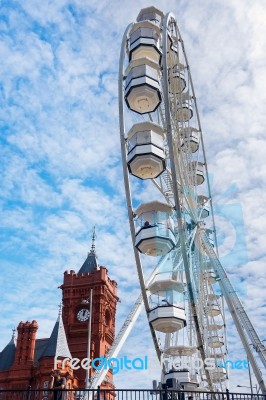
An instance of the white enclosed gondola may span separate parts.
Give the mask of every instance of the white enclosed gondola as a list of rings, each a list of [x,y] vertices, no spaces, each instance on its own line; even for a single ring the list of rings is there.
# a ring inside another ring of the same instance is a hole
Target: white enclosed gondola
[[[140,12],[137,17],[137,22],[143,21],[146,20],[152,21],[152,22],[160,27],[162,22],[163,17],[164,15],[162,11],[158,9],[153,6],[145,8],[143,8]]]
[[[211,375],[211,378],[214,383],[219,381],[222,380],[226,379],[227,373],[226,374],[226,369],[224,367],[220,367],[218,366],[213,369],[209,371]]]
[[[210,214],[210,210],[209,199],[208,197],[203,195],[199,195],[198,197],[197,195],[197,201],[199,213],[200,217],[203,219],[207,218]]]
[[[143,123],[134,124],[128,134],[128,148],[127,161],[129,172],[133,175],[141,179],[152,179],[157,177],[166,169],[164,143],[164,133],[162,127],[154,123],[148,122],[141,122]]]
[[[167,387],[171,388],[176,389],[176,383],[174,382],[178,382],[178,384],[182,386],[182,388],[189,391],[192,390],[192,391],[196,389],[199,385],[199,384],[197,376],[190,374],[192,373],[188,370],[190,369],[182,368],[184,369],[172,369],[167,373],[165,375],[165,381],[167,385]]]
[[[224,328],[224,324],[222,323],[217,322],[215,321],[211,321],[210,323],[209,321],[208,328],[211,331],[220,330]]]
[[[159,43],[160,33],[160,28],[152,22],[146,20],[134,24],[130,32],[129,37],[130,44],[129,51],[129,61],[145,57],[151,59],[158,64],[160,64],[161,58],[160,41]]]
[[[159,81],[160,66],[148,58],[139,58],[141,59],[132,60],[127,68],[125,72],[126,76],[125,83],[125,100],[128,108],[140,114],[143,114],[155,111],[161,102],[161,91]]]
[[[217,316],[221,314],[221,310],[218,304],[214,303],[209,303],[207,309],[207,314],[212,317],[213,317]]]
[[[184,150],[187,150],[187,148],[193,153],[195,153],[199,148],[199,131],[196,129],[192,127],[184,127],[181,131],[182,139],[182,143],[181,145]]]
[[[213,293],[209,293],[207,296],[207,300],[210,302],[220,299],[221,296],[217,294]]]
[[[208,343],[209,347],[214,348],[219,348],[223,346],[224,344],[224,340],[223,336],[218,335],[215,333],[212,334],[212,335],[208,337]]]
[[[204,172],[204,163],[203,163],[199,161],[192,161],[191,163],[191,167],[193,175],[196,175],[194,183],[196,184],[194,185],[201,185],[205,181]]]
[[[137,216],[137,222],[140,228],[135,237],[135,245],[140,252],[152,256],[158,256],[166,254],[174,248],[176,244],[176,236],[174,235],[172,215],[172,209],[168,204],[157,201],[146,203],[141,205],[134,211]]]
[[[205,276],[207,281],[209,285],[214,285],[212,284],[216,283],[217,277],[217,275],[213,269],[209,269],[208,271],[205,271]]]
[[[176,42],[177,40],[177,38],[176,37],[174,41],[173,38],[169,35],[168,34],[168,38],[167,59],[167,65],[172,68],[176,66],[178,64],[176,64],[178,57],[178,47]],[[179,69],[184,70],[185,68],[185,66],[179,63]]]
[[[166,333],[172,333],[184,328],[186,325],[186,319],[185,312],[184,308],[179,307],[172,305],[159,305],[151,310],[149,312],[148,317],[149,321],[152,325],[155,331]]]
[[[168,72],[169,80],[169,88],[171,93],[174,94],[178,94],[182,92],[183,92],[186,87],[186,84],[185,75],[183,71],[180,71],[179,67],[177,64],[170,68]]]
[[[180,123],[189,121],[192,118],[193,114],[193,110],[189,100],[184,100],[182,103],[177,105],[176,116],[177,121],[180,122]]]

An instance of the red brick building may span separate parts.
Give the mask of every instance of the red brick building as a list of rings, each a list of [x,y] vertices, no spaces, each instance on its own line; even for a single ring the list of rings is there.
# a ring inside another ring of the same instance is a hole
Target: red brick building
[[[51,372],[54,368],[55,359],[57,361],[57,367],[67,379],[67,388],[85,388],[86,371],[84,369],[72,370],[68,361],[62,370],[62,360],[66,358],[77,358],[81,360],[87,357],[88,345],[88,335],[89,323],[88,312],[83,310],[90,310],[90,292],[93,288],[93,294],[91,320],[91,359],[104,356],[111,346],[114,340],[116,307],[118,299],[117,294],[117,285],[115,281],[110,279],[106,268],[98,265],[93,239],[92,248],[81,268],[77,273],[73,270],[65,271],[63,283],[60,287],[62,291],[62,310],[60,309],[59,315],[52,332],[50,338],[37,338],[38,325],[36,321],[28,322],[20,322],[17,328],[17,339],[15,339],[15,330],[10,341],[0,354],[0,389],[26,389],[30,386],[37,389],[48,388]],[[113,388],[112,374],[109,370],[105,381],[101,384],[103,388]],[[84,312],[88,318],[81,318]]]

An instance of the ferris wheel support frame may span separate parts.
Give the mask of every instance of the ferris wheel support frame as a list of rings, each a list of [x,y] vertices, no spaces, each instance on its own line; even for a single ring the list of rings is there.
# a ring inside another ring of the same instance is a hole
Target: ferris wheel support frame
[[[218,276],[221,289],[236,327],[249,361],[250,362],[258,383],[263,394],[266,394],[266,386],[261,372],[247,340],[247,334],[252,342],[253,346],[259,346],[260,350],[258,353],[264,366],[266,366],[266,359],[261,348],[265,348],[261,342],[239,299],[223,267],[209,243],[206,233],[200,232],[200,237],[204,248],[211,259],[214,260],[215,266],[215,270]],[[245,333],[244,326],[246,330]]]
[[[167,132],[167,137],[172,178],[174,200],[175,204],[175,209],[178,227],[183,261],[187,284],[188,293],[196,334],[198,345],[198,349],[201,355],[203,362],[206,358],[202,338],[200,326],[197,315],[193,290],[188,259],[183,225],[181,217],[181,208],[179,198],[179,192],[177,182],[176,166],[172,130],[170,111],[168,106],[169,102],[168,77],[167,58],[167,44],[168,26],[171,17],[175,20],[173,13],[167,13],[164,19],[163,28],[163,35],[162,33],[163,41],[162,45],[163,51],[163,87],[165,106],[165,113]],[[209,371],[206,369],[206,377],[210,388],[212,389],[212,383]]]

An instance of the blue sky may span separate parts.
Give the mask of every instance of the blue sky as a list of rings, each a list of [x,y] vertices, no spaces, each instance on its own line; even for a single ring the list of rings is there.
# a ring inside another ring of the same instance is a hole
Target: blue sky
[[[127,25],[135,19],[140,9],[151,4],[144,0],[128,2],[100,0],[62,0],[24,1],[0,0],[0,131],[1,183],[0,202],[1,206],[0,257],[1,328],[0,349],[9,341],[12,328],[22,321],[37,319],[39,323],[39,337],[49,336],[57,315],[61,294],[57,288],[61,283],[65,269],[79,269],[89,249],[92,227],[96,224],[97,238],[96,245],[100,263],[107,266],[111,277],[118,281],[121,303],[118,310],[117,328],[119,328],[139,292],[127,219],[121,167],[118,118],[117,89],[118,62],[122,35]],[[153,4],[165,12],[172,11],[176,16],[185,43],[194,82],[204,135],[209,169],[213,178],[214,201],[224,206],[230,215],[229,221],[217,215],[226,265],[234,282],[243,282],[242,299],[259,333],[265,338],[266,321],[265,315],[266,257],[265,242],[266,166],[265,162],[266,42],[266,9],[260,0],[190,0],[156,0]],[[143,314],[128,340],[124,354],[138,348],[139,353],[148,352],[152,357],[153,351],[145,318]],[[229,321],[231,359],[245,356]],[[123,387],[123,379],[135,379],[145,387],[154,376],[126,374],[117,376],[117,385]],[[246,250],[240,263],[231,250],[240,240]],[[234,384],[247,381],[247,376],[232,375]]]

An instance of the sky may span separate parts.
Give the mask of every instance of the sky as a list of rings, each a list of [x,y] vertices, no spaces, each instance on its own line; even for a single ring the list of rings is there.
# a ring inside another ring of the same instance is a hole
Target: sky
[[[62,282],[64,270],[70,269],[79,270],[90,248],[92,228],[96,226],[96,248],[100,264],[107,266],[111,278],[118,282],[119,305],[117,315],[117,331],[121,325],[138,295],[139,289],[127,217],[120,152],[117,89],[119,53],[123,34],[128,24],[135,20],[141,8],[153,5],[146,0],[127,1],[111,0],[52,0],[32,1],[0,0],[0,165],[1,169],[0,194],[1,215],[0,244],[0,296],[1,300],[0,323],[0,349],[10,340],[13,328],[21,321],[37,319],[39,326],[38,337],[49,337],[57,316],[61,293],[58,287]],[[265,299],[266,273],[265,227],[266,223],[266,166],[265,162],[266,96],[266,8],[260,0],[154,0],[153,4],[164,12],[172,11],[175,15],[184,41],[193,79],[203,132],[209,169],[213,184],[214,202],[227,210],[227,220],[221,220],[217,214],[218,229],[222,232],[226,268],[233,282],[242,282],[238,288],[244,305],[261,338],[266,340],[266,303]],[[142,314],[121,352],[135,357],[144,354],[155,357],[145,315]],[[149,387],[154,372],[129,372],[120,372],[116,377],[117,387],[126,387],[129,380],[137,387]],[[231,359],[245,359],[245,354],[228,316],[229,355]],[[232,390],[237,384],[248,385],[247,372],[232,371]],[[244,257],[237,261],[234,255],[238,242],[245,243]]]

